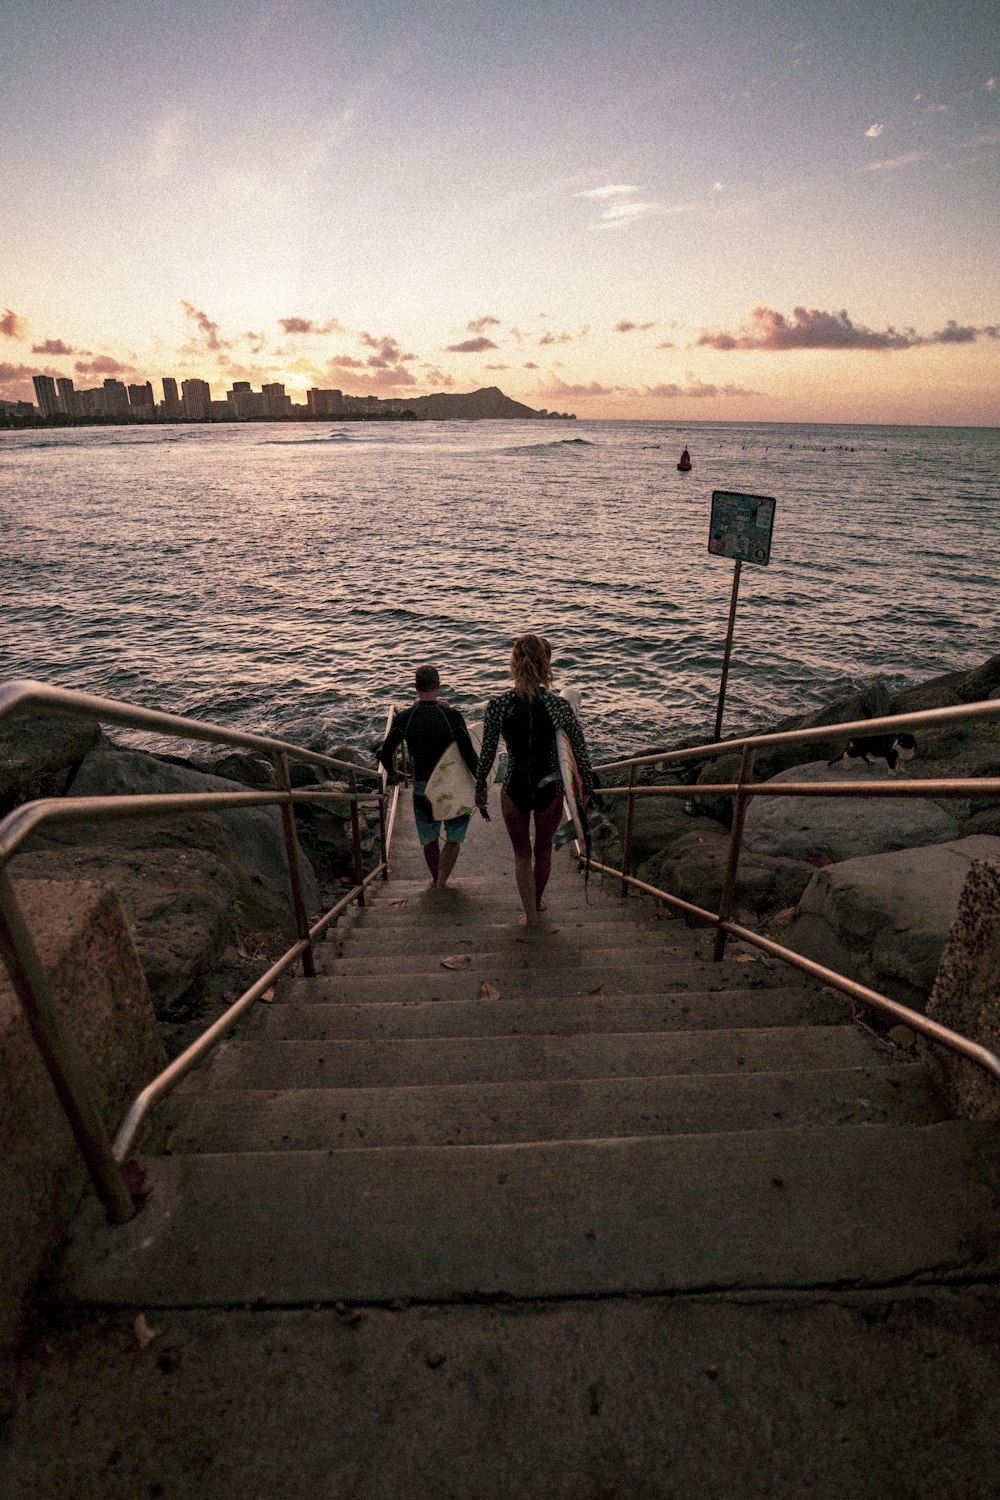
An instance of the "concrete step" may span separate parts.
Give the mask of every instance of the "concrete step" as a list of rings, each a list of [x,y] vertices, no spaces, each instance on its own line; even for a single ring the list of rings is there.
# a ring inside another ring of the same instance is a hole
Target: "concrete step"
[[[987,1125],[947,1122],[929,1126],[848,1126],[502,1146],[178,1156],[145,1160],[149,1197],[141,1213],[125,1226],[109,1226],[95,1198],[87,1197],[74,1223],[54,1296],[67,1303],[138,1307],[277,1306],[504,1295],[526,1299],[617,1294],[892,1285],[908,1279],[995,1279],[1000,1271],[1000,1218],[994,1155],[995,1130]]]
[[[390,1146],[440,1146],[639,1136],[854,1124],[929,1124],[948,1116],[936,1099],[924,1069],[917,1065],[892,1069],[864,1068],[793,1073],[739,1073],[642,1078],[515,1082],[467,1085],[411,1086],[391,1089],[215,1090],[179,1095],[167,1109],[167,1150],[171,1153],[372,1149]]]
[[[579,1036],[539,1035],[366,1040],[233,1041],[221,1045],[211,1065],[189,1076],[183,1086],[184,1090],[244,1088],[356,1088],[520,1080],[657,1076],[678,1073],[720,1073],[890,1066],[896,1061],[855,1027],[842,1025],[738,1030],[587,1034]]]
[[[849,1021],[848,1002],[830,993],[788,988],[597,997],[515,998],[356,1004],[291,1002],[257,1006],[245,1035],[247,1039],[352,1039],[388,1037],[485,1036],[686,1030],[840,1024]]]
[[[685,951],[663,945],[585,946],[553,939],[542,943],[532,939],[520,943],[516,940],[498,949],[488,950],[470,942],[462,943],[444,935],[434,950],[387,953],[374,952],[356,956],[350,948],[343,957],[317,952],[317,970],[325,976],[435,975],[440,971],[442,959],[458,955],[470,957],[473,970],[500,973],[554,969],[592,968],[600,963],[614,969],[642,966],[656,968],[691,961]]]
[[[573,921],[548,924],[541,941],[512,924],[463,924],[416,922],[411,927],[387,926],[377,923],[345,931],[336,942],[320,944],[320,949],[337,946],[339,958],[374,955],[437,953],[449,938],[457,951],[472,947],[491,952],[528,945],[541,949],[548,942],[564,947],[571,943],[579,949],[597,950],[617,947],[652,948],[681,953],[688,957],[709,956],[711,940],[698,944],[693,933],[679,924],[654,922],[643,924],[626,921]]]
[[[727,959],[717,964],[706,960],[668,962],[661,965],[631,965],[614,969],[599,963],[575,966],[508,967],[500,961],[451,970],[439,966],[436,971],[408,974],[402,967],[395,973],[288,979],[281,987],[278,995],[290,1000],[319,1000],[335,1003],[475,999],[483,981],[497,985],[507,996],[536,997],[642,994],[662,994],[692,990],[719,990],[732,987],[758,988],[788,985],[789,969],[766,960],[751,959],[746,963]]]

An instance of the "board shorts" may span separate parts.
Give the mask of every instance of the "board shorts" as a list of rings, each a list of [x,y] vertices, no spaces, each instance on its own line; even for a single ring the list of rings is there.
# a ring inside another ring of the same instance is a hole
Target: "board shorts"
[[[433,818],[430,804],[425,797],[426,781],[413,781],[413,806],[416,828],[421,846],[437,841],[443,824],[446,841],[451,843],[462,844],[465,838],[471,815],[467,814],[442,820]]]

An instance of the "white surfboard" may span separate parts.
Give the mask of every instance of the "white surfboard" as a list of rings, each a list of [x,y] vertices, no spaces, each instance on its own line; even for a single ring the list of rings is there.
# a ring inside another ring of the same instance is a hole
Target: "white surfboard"
[[[568,822],[572,825],[573,835],[581,843],[587,843],[586,817],[584,810],[584,790],[582,778],[569,736],[564,730],[556,728],[556,743],[564,795],[564,805]]]
[[[441,819],[470,815],[475,809],[475,778],[468,768],[454,739],[437,762],[427,782],[425,795],[430,802],[434,818]],[[478,756],[481,750],[483,725],[478,723],[467,725],[473,748]]]

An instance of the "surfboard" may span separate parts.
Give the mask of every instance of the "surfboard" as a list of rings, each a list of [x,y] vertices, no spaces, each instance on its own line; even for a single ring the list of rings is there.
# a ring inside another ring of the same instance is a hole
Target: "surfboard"
[[[434,819],[442,819],[470,815],[475,811],[475,778],[469,770],[456,743],[453,739],[437,762],[427,782],[425,794],[431,805]],[[481,752],[483,724],[477,723],[467,725],[473,747],[477,755]]]
[[[569,736],[564,729],[556,728],[555,735],[558,758],[563,787],[565,809],[567,821],[556,834],[565,833],[565,838],[575,837],[584,846],[589,842],[584,807],[584,791],[583,782]],[[561,844],[566,839],[558,839]]]

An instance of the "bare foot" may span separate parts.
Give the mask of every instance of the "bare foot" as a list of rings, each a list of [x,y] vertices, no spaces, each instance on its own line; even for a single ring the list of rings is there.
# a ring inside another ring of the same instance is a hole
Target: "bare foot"
[[[525,912],[520,912],[518,920],[521,927],[536,927],[540,925],[536,916],[533,920],[529,918]]]

